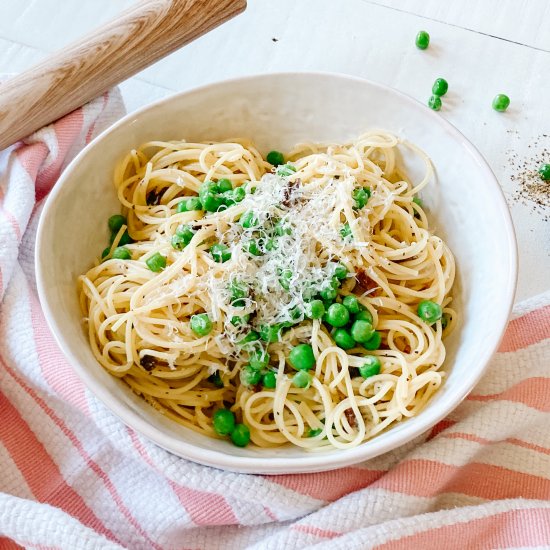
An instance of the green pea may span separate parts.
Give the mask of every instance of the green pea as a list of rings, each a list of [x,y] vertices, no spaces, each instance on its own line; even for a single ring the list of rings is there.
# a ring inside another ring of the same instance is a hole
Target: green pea
[[[199,198],[197,197],[191,197],[185,201],[185,205],[186,211],[197,211],[202,209],[202,204]]]
[[[162,256],[159,252],[157,252],[146,260],[146,264],[151,271],[155,272],[159,272],[166,267],[166,257]]]
[[[233,186],[232,181],[226,178],[221,178],[223,179],[218,180],[217,184],[219,192],[222,193],[233,190]]]
[[[278,151],[274,150],[268,153],[266,157],[267,162],[274,166],[280,166],[278,165],[284,164],[284,154]]]
[[[329,285],[326,285],[319,293],[319,294],[323,301],[331,301],[335,299],[338,294],[338,290]]]
[[[121,236],[121,237],[118,243],[118,246],[123,246],[127,244],[130,244],[134,242],[132,238],[130,237],[127,229],[126,229]],[[110,239],[110,243],[112,244],[117,234],[116,233],[112,233]]]
[[[541,165],[538,171],[538,173],[543,180],[546,181],[550,181],[550,164],[545,164]]]
[[[341,283],[339,279],[335,276],[333,276],[330,281],[330,283],[331,287],[337,290],[338,290],[341,285]]]
[[[220,198],[224,206],[228,207],[232,206],[237,203],[234,199],[234,194],[232,190],[224,192],[220,196]]]
[[[111,257],[114,259],[126,260],[130,260],[131,258],[131,254],[128,250],[127,248],[119,246],[114,250]]]
[[[275,233],[278,236],[289,235],[293,232],[292,231],[291,227],[287,223],[280,220],[276,223],[274,227]]]
[[[428,106],[432,109],[436,111],[440,110],[442,106],[442,102],[439,96],[432,95],[428,101]]]
[[[228,435],[232,433],[235,427],[235,416],[233,412],[228,409],[219,409],[214,412],[212,419],[214,431],[219,435],[223,436]]]
[[[211,194],[201,198],[201,202],[205,210],[209,212],[216,212],[224,205],[223,201],[221,197]]]
[[[281,332],[283,327],[279,324],[272,325],[262,325],[259,330],[260,334],[260,338],[264,341],[269,343],[276,342],[280,340]]]
[[[325,308],[323,302],[320,300],[314,300],[306,304],[306,314],[308,318],[313,319],[318,319],[322,318],[325,313]]]
[[[330,286],[328,286],[319,292],[319,295],[324,302],[332,302],[338,295],[338,291]],[[325,304],[326,310],[329,307]]]
[[[214,195],[219,193],[219,188],[217,184],[211,181],[206,180],[202,183],[199,188],[198,195],[200,200],[204,205],[204,200],[207,196]]]
[[[308,370],[314,367],[316,360],[313,351],[312,346],[305,344],[300,344],[292,348],[289,355],[289,361],[292,367],[293,367],[297,370]]]
[[[261,373],[259,370],[255,369],[250,365],[245,365],[247,366],[242,367],[239,374],[240,378],[240,382],[245,386],[250,387],[254,386],[260,382],[261,378]]]
[[[208,381],[215,385],[215,386],[219,388],[223,388],[224,384],[220,374],[220,371],[218,370],[208,377]]]
[[[335,270],[334,274],[338,279],[342,280],[346,278],[348,273],[348,271],[346,267],[342,264],[338,264]]]
[[[363,343],[363,347],[371,351],[379,349],[379,348],[381,344],[382,337],[380,332],[376,331],[375,331],[373,335],[371,337],[367,342]]]
[[[174,249],[178,250],[182,250],[184,249],[186,245],[185,240],[184,238],[176,234],[172,236],[171,240],[171,244]]]
[[[438,96],[439,97],[443,96],[447,93],[448,89],[448,84],[446,80],[442,78],[437,78],[434,83],[432,88],[432,92],[434,96]]]
[[[279,166],[276,171],[276,174],[281,177],[288,177],[292,175],[292,174],[296,172],[296,168],[290,164],[286,164]]]
[[[279,283],[283,289],[288,291],[290,288],[290,282],[293,276],[293,275],[292,271],[288,269],[283,269],[280,274]]]
[[[344,297],[342,302],[343,304],[351,314],[356,314],[361,311],[362,307],[357,297],[353,295],[348,295]]]
[[[307,433],[307,436],[308,438],[315,437],[321,434],[323,430],[321,429],[323,428],[319,428],[313,429],[315,428],[310,428]]]
[[[260,336],[258,332],[254,331],[250,331],[247,335],[237,342],[238,346],[247,347],[249,343],[250,344],[260,339]]]
[[[231,304],[235,307],[243,307],[244,303],[243,299],[247,297],[249,292],[248,286],[241,282],[232,282],[229,287],[230,296]]]
[[[301,319],[303,314],[303,313],[300,307],[296,306],[289,312],[291,317],[294,321],[297,321]]]
[[[275,250],[278,248],[278,243],[276,239],[272,238],[271,238],[266,241],[265,248],[268,252]]]
[[[243,447],[247,446],[250,441],[250,430],[246,425],[242,424],[237,424],[232,432],[230,436],[233,444],[239,447]]]
[[[268,371],[263,375],[262,380],[262,385],[267,389],[274,389],[276,386],[276,374],[272,371]]]
[[[347,330],[343,328],[338,328],[332,335],[336,345],[345,350],[351,349],[351,348],[355,347],[356,343],[355,341]]]
[[[179,213],[187,212],[187,200],[189,199],[184,199],[177,204],[176,208],[176,212]]]
[[[190,326],[192,331],[198,336],[205,336],[209,334],[213,329],[213,325],[209,317],[206,313],[200,314],[192,315],[190,321]]]
[[[300,370],[299,372],[295,373],[292,379],[292,382],[295,387],[305,389],[309,387],[311,383],[311,377],[310,373],[304,370]]]
[[[492,105],[493,109],[499,112],[503,112],[506,111],[510,104],[510,99],[507,95],[503,94],[497,94],[493,100]]]
[[[127,222],[126,218],[122,215],[117,214],[112,216],[108,219],[108,226],[111,232],[115,234],[115,235],[118,233],[122,226],[127,224]]]
[[[256,349],[249,353],[249,359],[250,367],[256,370],[260,370],[264,369],[268,366],[270,359],[270,354],[266,350],[260,349],[261,350]]]
[[[196,232],[191,226],[184,224],[180,224],[176,229],[175,234],[181,238],[185,245],[189,244]]]
[[[234,326],[243,326],[247,324],[250,318],[250,314],[247,314],[243,316],[232,316],[230,320],[231,324]]]
[[[430,36],[428,32],[424,31],[419,31],[417,35],[416,36],[415,43],[417,48],[423,50],[427,49],[429,45],[430,41]]]
[[[244,187],[238,187],[233,190],[233,199],[236,203],[240,202],[245,198],[246,194]]]
[[[212,212],[216,212],[223,205],[223,201],[219,194],[220,190],[218,185],[211,181],[204,181],[199,188],[199,199],[203,207],[207,211]]]
[[[352,337],[356,342],[363,343],[368,342],[375,332],[372,324],[366,321],[362,320],[355,320],[351,328],[350,333]]]
[[[440,305],[435,302],[428,300],[424,300],[419,303],[417,309],[417,313],[420,318],[424,321],[430,325],[434,323],[442,317],[442,309]]]
[[[335,327],[342,327],[346,325],[349,321],[349,312],[347,308],[343,305],[338,303],[333,303],[328,309],[324,318],[326,322]]]
[[[341,229],[340,232],[341,237],[344,239],[345,239],[352,236],[352,232],[349,223],[345,223]]]
[[[366,362],[361,366],[359,368],[359,372],[362,377],[366,379],[367,378],[379,374],[381,370],[381,363],[379,358],[375,356],[371,355],[367,355],[362,359]]]
[[[370,196],[370,192],[363,188],[355,189],[352,193],[352,197],[354,201],[354,209],[362,209],[366,205],[368,200]]]
[[[106,247],[102,252],[101,256],[102,260],[104,258],[110,253],[111,247]]]
[[[223,263],[227,261],[231,258],[231,253],[229,249],[225,244],[221,243],[216,243],[211,246],[209,250],[212,257],[215,261],[219,263]]]
[[[255,256],[260,256],[263,254],[259,247],[258,248],[258,244],[256,240],[251,240],[247,242],[246,242],[243,248],[246,252]]]
[[[368,323],[373,324],[373,317],[371,313],[368,309],[364,309],[357,313],[354,317],[355,320],[360,320],[370,322]]]
[[[240,219],[240,223],[243,228],[247,229],[255,227],[259,225],[259,220],[255,215],[253,211],[247,211],[242,215]]]

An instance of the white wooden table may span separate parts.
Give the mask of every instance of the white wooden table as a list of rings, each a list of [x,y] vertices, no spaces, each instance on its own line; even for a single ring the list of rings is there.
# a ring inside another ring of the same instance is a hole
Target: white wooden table
[[[213,81],[246,74],[274,71],[312,70],[341,72],[366,77],[396,88],[423,102],[428,100],[433,80],[440,75],[448,80],[450,86],[441,114],[459,128],[482,152],[494,170],[509,201],[519,242],[520,274],[517,300],[534,295],[550,287],[550,220],[550,208],[534,210],[532,203],[523,204],[514,199],[519,184],[512,178],[518,170],[509,163],[513,153],[520,159],[539,158],[544,147],[550,148],[550,122],[550,3],[545,0],[467,0],[444,2],[432,0],[250,0],[244,14],[122,84],[121,88],[129,111],[167,95]],[[17,72],[29,67],[49,52],[61,47],[112,17],[136,0],[19,0],[0,3],[0,72]],[[511,97],[511,107],[504,115],[493,111],[490,104],[494,95],[503,92]],[[423,53],[414,46],[415,34],[422,29],[428,30],[432,39],[430,48]]]

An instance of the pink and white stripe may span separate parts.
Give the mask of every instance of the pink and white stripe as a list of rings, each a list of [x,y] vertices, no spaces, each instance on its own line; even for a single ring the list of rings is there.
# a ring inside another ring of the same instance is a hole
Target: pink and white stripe
[[[47,329],[35,291],[33,264],[34,233],[42,202],[71,158],[88,142],[123,112],[120,96],[115,89],[0,154],[0,420],[0,549],[201,549],[230,548],[280,549],[305,548],[446,548],[550,548],[550,293],[518,305],[503,343],[486,376],[458,409],[415,442],[361,465],[327,473],[281,476],[249,476],[219,471],[182,460],[149,443],[112,416],[80,383]]]

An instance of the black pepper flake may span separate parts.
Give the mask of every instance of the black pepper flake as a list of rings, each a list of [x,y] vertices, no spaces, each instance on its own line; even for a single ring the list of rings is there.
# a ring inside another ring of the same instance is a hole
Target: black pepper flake
[[[142,368],[149,372],[153,370],[156,367],[157,363],[157,359],[154,357],[150,355],[144,355],[140,360],[140,364]]]
[[[273,42],[278,42],[279,39],[274,37],[272,39]]]

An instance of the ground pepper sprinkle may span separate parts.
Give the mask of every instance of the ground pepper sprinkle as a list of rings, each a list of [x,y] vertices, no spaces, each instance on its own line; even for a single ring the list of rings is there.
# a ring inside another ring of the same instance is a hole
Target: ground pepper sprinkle
[[[532,152],[532,156],[520,157],[511,150],[508,154],[508,162],[513,173],[510,177],[516,186],[511,198],[513,202],[520,203],[531,207],[531,211],[544,215],[544,221],[550,221],[550,180],[544,181],[538,172],[542,164],[550,163],[550,134],[542,134],[537,137],[528,145],[528,149]]]

